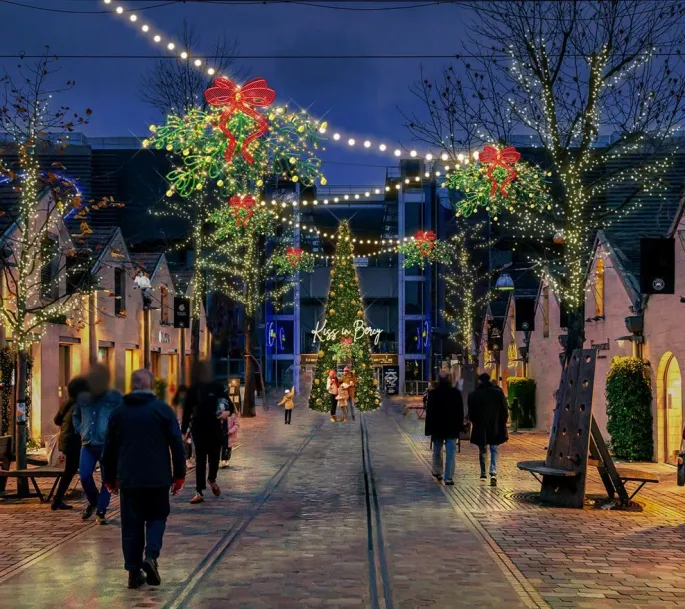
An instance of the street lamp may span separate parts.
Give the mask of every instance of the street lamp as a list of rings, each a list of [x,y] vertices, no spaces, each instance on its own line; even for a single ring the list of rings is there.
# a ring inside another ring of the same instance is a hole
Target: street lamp
[[[144,367],[149,370],[151,369],[150,342],[150,311],[152,308],[152,297],[151,290],[152,286],[149,278],[140,270],[134,280],[135,285],[140,289],[143,302],[143,340],[144,362]]]
[[[495,284],[495,290],[502,291],[510,291],[514,290],[514,283],[512,278],[509,273],[502,273],[498,278]]]

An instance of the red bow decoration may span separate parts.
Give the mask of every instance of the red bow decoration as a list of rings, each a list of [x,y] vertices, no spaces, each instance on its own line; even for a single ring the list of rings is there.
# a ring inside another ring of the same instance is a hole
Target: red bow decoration
[[[243,196],[239,195],[234,195],[229,199],[229,204],[232,209],[238,226],[247,227],[251,218],[254,213],[254,208],[256,204],[256,200],[250,195]]]
[[[492,185],[490,195],[491,198],[497,193],[498,187],[503,197],[509,197],[506,188],[517,176],[517,172],[511,165],[519,161],[522,155],[512,146],[499,150],[493,146],[487,145],[479,155],[479,160],[486,165],[489,165],[487,175],[490,180]],[[497,167],[501,167],[507,171],[508,175],[499,185],[493,176],[493,172]]]
[[[301,248],[290,247],[286,249],[286,256],[290,264],[293,268],[297,266],[302,258],[303,252]]]
[[[340,344],[344,346],[347,346],[352,344],[353,342],[353,338],[351,337],[344,337],[340,339]]]
[[[433,231],[424,231],[418,230],[414,238],[419,246],[419,253],[420,257],[429,257],[432,250],[434,249],[437,236]]]
[[[218,77],[212,86],[205,91],[205,98],[210,105],[224,108],[220,118],[218,126],[228,139],[228,144],[225,151],[225,159],[228,163],[232,160],[236,146],[236,139],[228,127],[228,121],[234,112],[239,111],[253,119],[256,123],[256,129],[246,137],[242,145],[242,155],[248,163],[253,164],[254,159],[248,150],[248,145],[266,133],[268,126],[267,117],[253,109],[259,107],[267,107],[273,103],[276,93],[268,87],[265,78],[256,78],[249,81],[242,87],[225,77]]]

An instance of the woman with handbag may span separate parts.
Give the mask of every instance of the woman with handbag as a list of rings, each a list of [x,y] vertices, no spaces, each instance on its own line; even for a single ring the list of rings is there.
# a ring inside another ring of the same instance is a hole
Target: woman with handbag
[[[331,422],[336,422],[337,397],[339,388],[339,384],[336,371],[332,369],[328,371],[328,377],[326,387],[329,394],[330,404],[330,418]]]

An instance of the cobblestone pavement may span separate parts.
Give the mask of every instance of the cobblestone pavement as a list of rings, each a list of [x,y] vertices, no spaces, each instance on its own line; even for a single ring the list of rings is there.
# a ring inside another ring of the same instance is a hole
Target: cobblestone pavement
[[[503,450],[498,488],[485,487],[478,478],[477,451],[465,444],[458,459],[455,487],[445,487],[433,481],[428,468],[429,451],[420,421],[404,416],[396,403],[347,425],[330,423],[326,417],[297,406],[291,427],[282,424],[282,410],[274,410],[243,422],[242,445],[218,479],[224,494],[199,506],[189,506],[193,483],[174,501],[160,564],[165,584],[160,588],[126,591],[115,502],[111,527],[83,525],[77,512],[55,513],[35,502],[0,503],[0,609],[35,608],[250,608],[367,607],[371,609],[569,607],[685,607],[685,587],[678,573],[684,555],[685,494],[674,485],[674,469],[654,466],[664,474],[664,483],[645,490],[637,497],[643,509],[637,513],[587,509],[579,511],[542,507],[530,499],[539,483],[515,468],[516,461],[541,456],[547,439],[543,434],[515,434]],[[600,481],[592,476],[588,493],[601,495]]]

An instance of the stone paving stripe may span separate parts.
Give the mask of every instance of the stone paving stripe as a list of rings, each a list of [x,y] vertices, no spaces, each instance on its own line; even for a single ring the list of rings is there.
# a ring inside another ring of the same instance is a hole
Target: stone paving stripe
[[[369,537],[369,564],[372,589],[372,601],[375,607],[379,607],[379,602],[376,575],[376,565],[380,573],[383,587],[384,603],[386,609],[393,609],[394,605],[385,549],[381,512],[373,467],[371,458],[368,428],[365,422],[365,415],[360,412],[360,428],[362,448],[362,457],[366,494],[367,518],[367,526]],[[377,541],[377,551],[374,552],[373,536],[374,528]],[[373,516],[372,518],[371,500],[373,498]]]
[[[318,431],[323,426],[323,420],[313,426],[310,432],[305,438],[296,451],[278,470],[267,483],[260,494],[255,497],[252,502],[253,506],[247,515],[233,525],[229,529],[199,564],[188,580],[182,585],[175,599],[171,602],[165,605],[165,609],[183,609],[197,586],[210,571],[215,564],[223,558],[227,551],[235,542],[257,516],[261,508],[266,502]]]
[[[551,609],[551,607],[542,597],[494,540],[480,524],[460,503],[458,495],[453,492],[449,492],[445,486],[436,481],[443,493],[456,511],[465,518],[473,533],[485,541],[485,548],[510,582],[524,604],[532,609]],[[383,409],[387,417],[395,423],[416,457],[422,462],[427,469],[431,472],[431,464],[423,453],[419,451],[413,439],[399,423]]]

